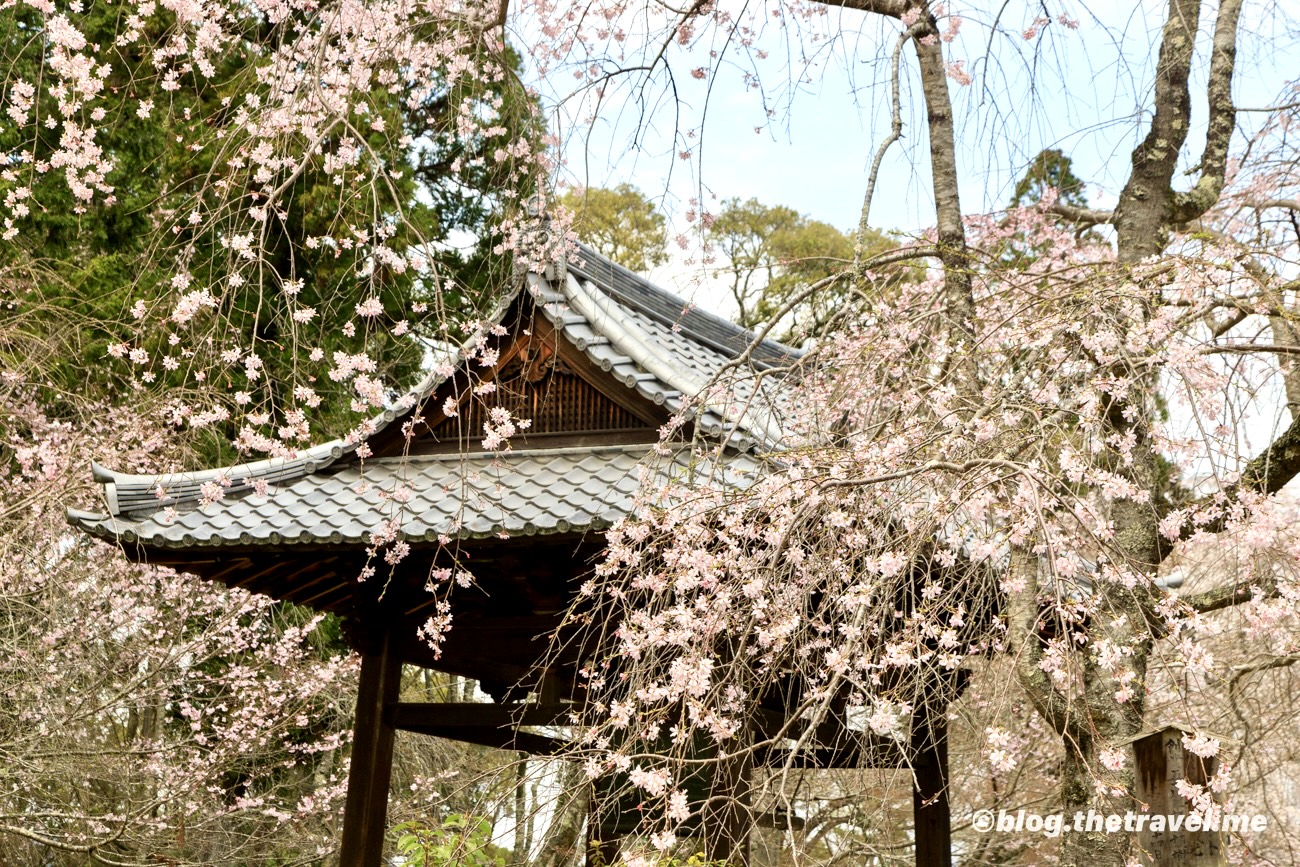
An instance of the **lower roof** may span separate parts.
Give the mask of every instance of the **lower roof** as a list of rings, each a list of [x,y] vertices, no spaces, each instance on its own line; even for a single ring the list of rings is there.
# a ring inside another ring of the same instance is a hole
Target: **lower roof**
[[[440,536],[461,539],[557,533],[603,528],[631,513],[650,446],[643,444],[523,450],[499,453],[413,455],[337,465],[269,487],[263,497],[248,489],[200,507],[192,502],[184,512],[160,504],[117,515],[70,510],[69,522],[94,535],[113,541],[159,549],[260,546],[327,545],[367,546],[389,526],[398,528],[399,538],[412,542],[438,543]],[[728,482],[743,487],[758,468],[756,459],[729,454],[724,465]],[[654,462],[652,472],[664,477],[688,473],[693,465],[688,451]]]

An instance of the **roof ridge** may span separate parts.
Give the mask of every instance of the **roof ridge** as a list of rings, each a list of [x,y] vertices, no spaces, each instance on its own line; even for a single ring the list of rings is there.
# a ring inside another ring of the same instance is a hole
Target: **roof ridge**
[[[694,340],[733,357],[737,356],[758,337],[757,333],[693,302],[686,300],[607,257],[579,241],[576,246],[581,259],[578,263],[569,262],[569,267],[598,285],[602,291],[664,325],[683,331]],[[782,357],[793,361],[804,355],[802,351],[765,336],[758,344],[767,353],[756,353],[753,360],[759,366],[771,367]],[[648,294],[655,295],[679,308],[679,315],[673,316],[647,303],[628,291],[620,291],[618,278],[631,283]],[[702,331],[690,321],[691,317],[705,320],[711,325],[736,337],[740,342],[739,346],[731,346]],[[611,280],[603,280],[604,275],[592,272],[588,265],[593,264],[610,272]]]
[[[632,328],[625,327],[615,310],[609,308],[618,306],[617,300],[602,293],[593,281],[580,279],[571,273],[565,276],[565,291],[571,303],[588,321],[591,326],[604,334],[638,366],[684,394],[700,398],[709,386],[710,379],[703,379],[681,366],[676,367]],[[771,442],[779,442],[783,436],[778,425],[774,425],[771,418],[762,418],[754,406],[743,406],[734,411],[724,402],[720,407],[713,401],[705,400],[703,405],[715,411],[726,423],[758,433]]]

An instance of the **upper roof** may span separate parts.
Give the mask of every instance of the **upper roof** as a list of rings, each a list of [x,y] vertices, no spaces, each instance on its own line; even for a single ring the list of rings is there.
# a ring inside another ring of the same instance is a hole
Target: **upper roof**
[[[366,425],[363,439],[337,440],[305,450],[292,457],[163,476],[124,474],[93,465],[94,478],[103,485],[105,512],[68,510],[70,523],[100,537],[157,548],[309,543],[368,545],[370,534],[394,516],[393,490],[408,489],[412,499],[398,509],[406,538],[479,537],[493,534],[548,533],[599,527],[628,512],[637,484],[634,470],[650,446],[609,444],[497,454],[463,447],[448,455],[360,460],[355,453],[361,441],[371,441],[439,395],[453,377],[432,375]],[[485,319],[480,336],[510,320],[521,330],[537,314],[608,380],[601,387],[621,389],[664,415],[686,411],[699,431],[726,446],[731,454],[778,446],[781,438],[779,370],[797,359],[800,353],[771,340],[755,343],[752,332],[699,309],[583,246],[572,263],[544,274],[532,274]],[[202,485],[218,479],[225,486],[223,499],[200,508]],[[690,401],[748,349],[748,354],[726,374],[714,398]],[[251,496],[261,482],[267,483],[266,497]],[[465,350],[459,351],[455,366],[464,373]],[[741,459],[736,470],[753,469],[754,461]]]

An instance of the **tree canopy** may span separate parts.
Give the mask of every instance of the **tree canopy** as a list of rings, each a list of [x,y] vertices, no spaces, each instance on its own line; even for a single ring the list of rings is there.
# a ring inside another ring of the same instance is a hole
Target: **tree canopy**
[[[836,312],[845,312],[847,281],[834,278],[845,274],[855,255],[857,241],[827,223],[811,219],[785,206],[765,206],[755,199],[726,201],[705,231],[706,238],[724,258],[718,274],[726,281],[739,312],[737,322],[748,327],[773,322],[774,318],[782,318],[778,333],[783,339],[820,335]],[[868,257],[891,248],[893,243],[878,231],[870,229],[864,235],[862,249]],[[778,314],[799,294],[820,283],[824,286],[797,304],[783,317]]]
[[[1016,186],[1010,203],[1010,207],[1022,207],[1040,202],[1048,189],[1054,190],[1058,201],[1071,206],[1087,208],[1088,201],[1083,181],[1074,175],[1072,161],[1062,150],[1054,148],[1042,151],[1033,159]]]
[[[626,182],[611,189],[589,187],[568,191],[557,202],[573,214],[572,229],[581,240],[612,260],[632,270],[643,272],[668,262],[666,217],[639,190]]]

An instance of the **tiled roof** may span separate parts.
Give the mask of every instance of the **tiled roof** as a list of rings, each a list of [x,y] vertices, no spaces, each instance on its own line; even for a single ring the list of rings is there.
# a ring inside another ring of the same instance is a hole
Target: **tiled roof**
[[[647,451],[647,445],[408,457],[358,462],[353,454],[358,443],[338,440],[306,450],[291,460],[277,459],[161,477],[124,474],[94,465],[95,479],[103,484],[108,514],[69,510],[69,522],[97,536],[164,547],[253,544],[335,543],[363,541],[399,508],[385,497],[401,485],[411,490],[411,500],[401,507],[401,523],[407,538],[565,532],[571,529],[597,528],[627,513],[637,485],[634,469]],[[559,332],[596,365],[653,403],[675,412],[753,342],[752,333],[698,309],[583,247],[577,262],[550,275],[528,275],[527,296]],[[729,399],[705,401],[694,411],[696,426],[709,437],[725,440],[736,466],[728,468],[738,485],[756,462],[736,455],[757,446],[774,447],[781,438],[779,380],[759,373],[796,360],[798,352],[765,340],[723,381]],[[384,429],[434,392],[445,379],[432,375],[395,406],[370,421],[370,435]],[[201,485],[221,478],[228,482],[223,500],[198,509]],[[500,323],[519,291],[501,302],[484,327]],[[253,496],[253,484],[259,480],[269,483],[267,497]],[[164,524],[166,507],[175,507],[176,515]]]
[[[346,464],[337,472],[312,474],[269,487],[265,497],[248,491],[196,509],[179,512],[168,522],[158,510],[107,517],[83,512],[69,512],[72,522],[95,535],[160,548],[223,546],[368,543],[369,536],[397,517],[404,540],[435,542],[441,534],[458,538],[482,538],[501,534],[530,535],[604,528],[630,512],[640,481],[641,460],[647,455],[645,444],[615,446],[528,450],[498,454],[447,454],[374,459]],[[737,487],[747,483],[758,462],[746,456],[735,456],[725,464],[726,480]],[[707,465],[691,465],[685,452],[656,464],[656,476],[714,469]]]
[[[529,288],[546,317],[596,364],[656,404],[678,413],[686,400],[702,393],[726,366],[752,345],[755,334],[678,298],[583,247],[578,258],[560,277],[529,275]],[[745,450],[776,447],[783,438],[780,422],[782,395],[779,377],[763,373],[796,362],[801,353],[769,339],[755,344],[747,361],[717,378],[728,399],[707,401],[693,409],[697,426],[708,436],[727,439],[729,445]]]

